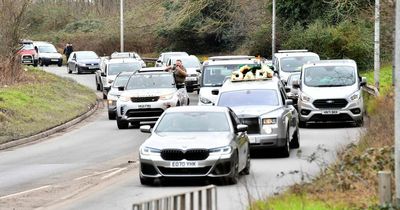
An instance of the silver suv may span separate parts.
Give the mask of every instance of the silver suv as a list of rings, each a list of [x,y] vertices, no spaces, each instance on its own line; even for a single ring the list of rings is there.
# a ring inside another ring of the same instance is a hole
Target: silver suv
[[[364,107],[361,87],[366,84],[366,78],[359,78],[356,62],[352,60],[328,60],[326,61],[317,61],[304,65],[301,75],[300,81],[294,81],[293,86],[299,88],[298,108],[300,115],[300,126],[305,126],[309,122],[353,122],[361,126],[363,122]]]
[[[119,129],[124,129],[128,128],[130,122],[135,127],[139,127],[141,122],[153,123],[154,124],[165,110],[171,107],[189,105],[189,97],[183,84],[176,84],[173,73],[164,71],[164,68],[143,68],[131,76],[126,86],[124,87],[119,87],[120,91],[125,90],[118,99],[116,104],[117,108],[117,125]]]
[[[298,114],[293,105],[293,100],[287,99],[283,83],[278,78],[274,77],[270,79],[254,81],[244,81],[234,82],[227,80],[219,91],[217,90],[213,91],[213,94],[218,94],[216,105],[221,106],[230,107],[236,114],[242,123],[248,125],[248,132],[251,148],[278,148],[284,158],[290,156],[290,148],[299,148],[299,142]]]

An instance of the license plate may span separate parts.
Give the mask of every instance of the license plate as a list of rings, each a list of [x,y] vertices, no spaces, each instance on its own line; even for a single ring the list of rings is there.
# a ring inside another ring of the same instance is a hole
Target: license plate
[[[147,104],[141,104],[137,106],[139,107],[137,108],[142,109],[151,108],[151,105]]]
[[[175,168],[191,168],[198,167],[198,162],[194,161],[174,161],[170,162],[170,167]]]
[[[89,69],[96,69],[98,67],[89,67]]]
[[[30,63],[32,61],[28,60],[24,60],[23,63]]]
[[[58,61],[58,59],[51,59],[51,61]]]
[[[337,110],[323,110],[322,113],[324,115],[335,115],[339,114],[339,111]]]

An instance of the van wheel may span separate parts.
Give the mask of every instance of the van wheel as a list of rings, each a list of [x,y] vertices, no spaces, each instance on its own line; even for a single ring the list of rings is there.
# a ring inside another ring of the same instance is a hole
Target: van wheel
[[[43,66],[44,65],[42,59],[38,59],[40,60],[38,61],[40,66]]]
[[[100,91],[98,90],[100,90],[100,85],[98,81],[97,76],[96,77],[96,90]]]
[[[117,120],[117,127],[120,129],[127,129],[129,126],[129,122],[121,119],[120,117],[117,117],[116,122]]]

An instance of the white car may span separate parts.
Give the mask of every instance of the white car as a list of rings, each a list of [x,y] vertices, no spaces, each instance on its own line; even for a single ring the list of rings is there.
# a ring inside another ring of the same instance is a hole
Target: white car
[[[113,58],[109,60],[105,60],[100,70],[96,71],[96,89],[102,91],[103,93],[103,98],[107,100],[107,95],[112,83],[115,79],[116,75],[121,72],[134,72],[142,68],[141,62],[133,58]]]
[[[219,89],[223,84],[226,77],[230,77],[232,72],[238,70],[242,66],[246,65],[251,66],[256,65],[260,65],[260,61],[253,56],[218,56],[214,57],[211,57],[203,63],[201,73],[200,87],[199,96],[199,100],[198,105],[213,105],[218,97],[212,94],[212,90]]]
[[[112,53],[110,57],[111,59],[120,58],[133,58],[137,60],[141,63],[143,69],[144,68],[146,67],[146,64],[142,59],[138,53],[134,52],[115,52],[113,53]]]
[[[58,66],[62,66],[63,60],[63,58],[61,54],[57,52],[55,46],[47,42],[33,42],[34,47],[38,55],[38,64],[41,66],[45,65],[46,66],[50,65],[51,64],[57,64]]]
[[[123,91],[119,90],[119,87],[125,87],[130,77],[133,73],[134,72],[122,72],[118,74],[110,87],[110,89],[107,96],[107,100],[108,114],[109,120],[114,120],[116,117],[116,112],[117,114],[116,107],[116,103]]]
[[[304,65],[299,81],[294,81],[292,86],[299,89],[298,104],[298,108],[300,116],[300,126],[305,127],[310,122],[354,122],[359,126],[363,126],[364,105],[361,87],[366,85],[366,78],[359,77],[356,63],[352,60],[328,60],[326,61],[317,61]]]
[[[272,61],[274,66],[274,71],[278,72],[278,74],[281,80],[286,84],[288,77],[292,74],[300,72],[303,65],[309,62],[316,61],[320,60],[319,55],[315,53],[311,52],[309,52],[306,50],[279,50],[277,54],[276,52]]]
[[[199,82],[201,66],[200,60],[195,56],[193,55],[189,55],[191,56],[176,56],[170,57],[170,58],[167,63],[167,66],[173,66],[176,62],[176,60],[181,60],[183,65],[185,68],[187,72],[187,76],[185,80],[185,84],[188,92],[192,92],[199,89]]]
[[[166,66],[168,61],[170,57],[175,56],[189,56],[189,54],[185,52],[163,52],[165,53],[161,53],[155,64],[155,67],[164,67]]]
[[[141,123],[149,123],[154,124],[165,110],[171,107],[180,106],[184,106],[189,104],[189,98],[185,86],[181,84],[176,84],[173,73],[164,71],[164,68],[143,68],[131,76],[126,86],[118,88],[124,91],[118,99],[116,104],[117,108],[117,125],[119,129],[127,129],[130,123],[134,127],[139,127]]]

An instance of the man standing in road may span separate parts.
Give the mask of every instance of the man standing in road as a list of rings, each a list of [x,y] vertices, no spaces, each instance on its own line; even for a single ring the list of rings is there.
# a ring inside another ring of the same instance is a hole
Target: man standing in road
[[[63,54],[65,54],[68,62],[70,55],[73,51],[74,51],[71,43],[67,43],[64,49],[64,50]]]
[[[180,59],[178,59],[177,61],[176,59],[176,64],[172,66],[167,67],[166,70],[167,71],[171,71],[171,69],[174,73],[175,79],[177,84],[178,83],[185,83],[185,79],[187,76],[187,72]]]

